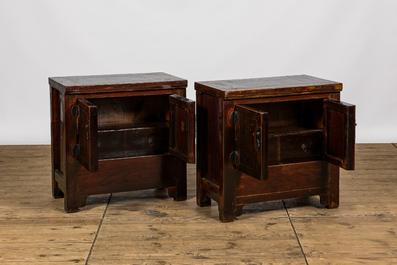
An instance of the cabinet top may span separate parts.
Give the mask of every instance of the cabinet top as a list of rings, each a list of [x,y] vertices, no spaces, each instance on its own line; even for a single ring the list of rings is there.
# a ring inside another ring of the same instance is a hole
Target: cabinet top
[[[164,73],[159,72],[159,73],[126,74],[102,75],[80,76],[52,77],[48,78],[50,86],[66,94],[77,94],[113,92],[122,92],[142,90],[154,90],[178,88],[187,88],[187,80]]]
[[[213,81],[195,82],[195,88],[197,91],[212,95],[217,97],[221,97],[227,100],[266,97],[270,97],[305,94],[329,93],[342,91],[342,83],[335,82],[306,75],[296,75],[294,76],[286,76],[262,78],[243,79],[225,80]]]

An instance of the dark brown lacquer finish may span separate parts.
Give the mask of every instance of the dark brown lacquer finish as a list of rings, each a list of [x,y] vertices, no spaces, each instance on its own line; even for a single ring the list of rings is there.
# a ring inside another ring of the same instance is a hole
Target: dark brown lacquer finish
[[[64,197],[65,212],[75,212],[85,205],[87,196],[98,194],[156,188],[168,188],[170,196],[179,201],[186,199],[186,162],[194,164],[195,103],[185,98],[187,81],[164,73],[150,73],[146,74],[134,74],[91,76],[59,77],[49,79],[51,98],[52,172],[53,194],[55,198]]]
[[[196,83],[196,87],[202,92],[227,99],[238,99],[253,98],[272,97],[285,95],[300,95],[306,93],[330,93],[342,91],[342,84],[335,82],[314,77],[306,75],[297,75],[295,76],[287,76],[264,78],[240,79],[229,80],[209,81]]]
[[[78,151],[78,159],[81,164],[90,172],[94,172],[98,171],[98,134],[97,111],[97,107],[87,100],[83,99],[79,99],[77,103],[78,109],[78,140],[79,144]]]
[[[170,153],[178,157],[184,161],[188,163],[195,163],[195,102],[183,97],[176,95],[169,96],[170,110],[170,134],[169,149]]]
[[[232,80],[210,81],[195,83],[197,98],[197,122],[198,126],[197,137],[197,204],[202,207],[211,205],[211,199],[217,201],[220,221],[230,222],[243,213],[244,205],[251,203],[319,195],[321,204],[329,209],[339,207],[339,168],[354,169],[354,155],[355,111],[354,106],[339,101],[343,84],[305,75],[293,76]]]
[[[354,170],[355,138],[355,106],[347,103],[328,99],[324,99],[324,159],[329,162],[348,170]]]
[[[268,130],[267,117],[268,113],[254,109],[250,107],[242,105],[236,105],[234,114],[235,116],[236,148],[236,153],[234,153],[234,157],[237,169],[259,180],[266,180],[268,177],[268,157],[267,153],[268,149]]]
[[[53,87],[63,93],[68,94],[87,94],[107,92],[128,92],[135,91],[158,90],[173,88],[175,89],[179,88],[184,89],[187,87],[187,80],[182,79],[177,77],[160,72],[160,73],[127,74],[103,75],[81,76],[55,77],[50,78],[49,83],[51,87]]]

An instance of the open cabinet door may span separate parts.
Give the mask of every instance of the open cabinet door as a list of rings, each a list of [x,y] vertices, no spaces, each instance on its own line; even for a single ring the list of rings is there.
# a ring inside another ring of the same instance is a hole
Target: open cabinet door
[[[169,152],[173,155],[188,163],[195,163],[195,102],[183,97],[174,94],[169,96],[170,113],[169,140]]]
[[[236,169],[241,171],[259,180],[264,180],[268,179],[268,113],[243,105],[235,105],[235,115],[237,115],[234,119],[235,126],[236,148],[236,154],[232,155],[235,158],[231,158],[236,163]]]
[[[324,99],[324,122],[323,135],[324,133],[323,142],[324,160],[347,170],[354,170],[355,150],[355,106],[350,104],[330,99]]]
[[[97,111],[97,107],[87,100],[84,99],[80,99],[76,102],[79,108],[78,125],[78,131],[79,153],[78,157],[79,161],[88,171],[93,172],[98,172],[98,134]]]

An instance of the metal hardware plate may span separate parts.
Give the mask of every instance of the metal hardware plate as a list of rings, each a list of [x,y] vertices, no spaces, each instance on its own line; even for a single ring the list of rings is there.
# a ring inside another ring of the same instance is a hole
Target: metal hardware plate
[[[233,111],[232,113],[231,111],[230,118],[229,116],[231,123],[236,124],[238,123],[238,115],[237,111]]]
[[[80,150],[80,146],[78,144],[74,144],[76,145],[73,145],[72,150],[72,154],[75,156],[79,156]]]
[[[75,104],[72,108],[71,112],[73,116],[77,118],[79,115],[79,107],[76,105]]]
[[[239,155],[237,151],[235,151],[231,153],[230,156],[230,160],[232,164],[238,164],[239,160]]]
[[[256,133],[256,145],[259,151],[261,147],[261,128],[258,128],[258,129]]]

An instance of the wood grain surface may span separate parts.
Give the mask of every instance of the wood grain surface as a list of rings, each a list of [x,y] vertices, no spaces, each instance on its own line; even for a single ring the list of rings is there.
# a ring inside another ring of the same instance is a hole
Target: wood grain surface
[[[397,147],[392,144],[356,144],[356,171],[341,171],[340,182],[340,206],[336,209],[325,209],[316,197],[252,204],[245,206],[237,222],[223,223],[219,221],[216,203],[211,207],[200,207],[196,205],[195,190],[195,165],[188,165],[187,201],[174,201],[169,197],[166,190],[149,190],[90,196],[87,200],[87,206],[76,213],[64,213],[62,200],[53,199],[51,192],[51,146],[0,146],[0,264],[7,264],[124,264],[392,264],[397,263],[397,166]]]

